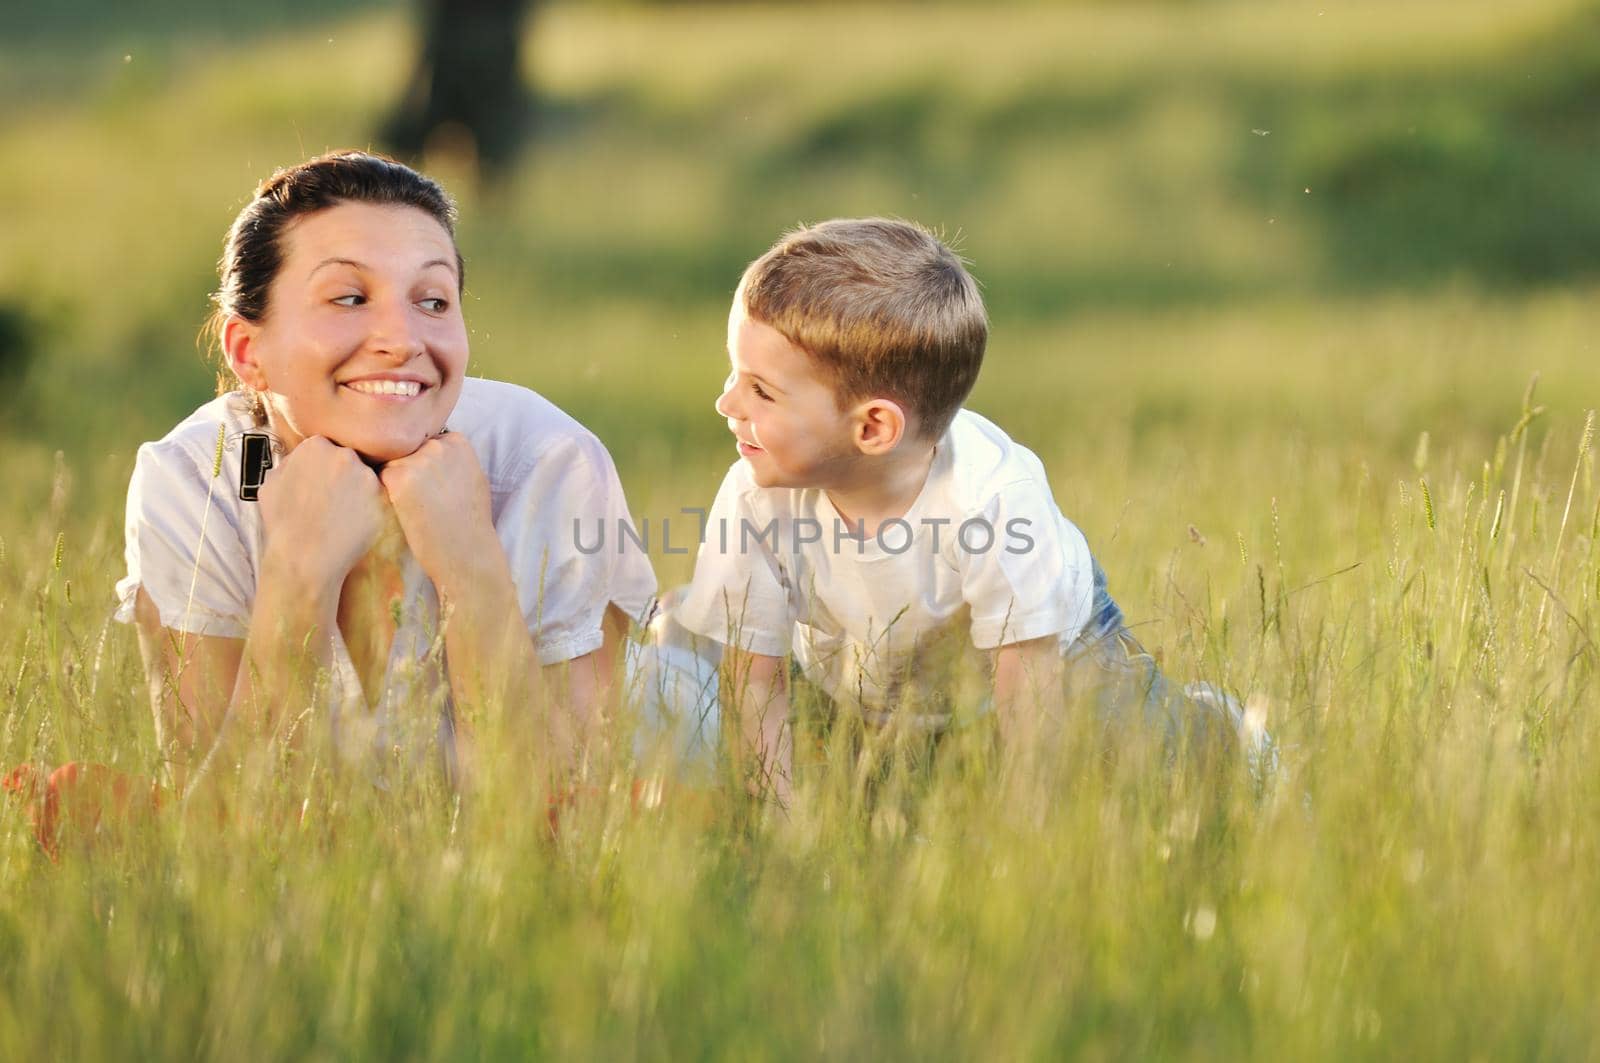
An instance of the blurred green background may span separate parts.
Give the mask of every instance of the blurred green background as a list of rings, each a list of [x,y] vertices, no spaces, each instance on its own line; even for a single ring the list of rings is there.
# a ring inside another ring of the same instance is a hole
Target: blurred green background
[[[991,352],[971,403],[1041,455],[1064,511],[1084,529],[1138,635],[1176,679],[1209,678],[1266,710],[1286,766],[1272,792],[1074,740],[1062,776],[1017,802],[956,754],[930,782],[866,801],[852,770],[821,770],[805,804],[750,826],[725,794],[709,830],[690,803],[630,816],[628,777],[553,846],[513,764],[471,799],[324,772],[313,813],[290,786],[272,800],[298,811],[219,843],[173,817],[50,864],[19,813],[0,819],[0,1058],[446,1058],[1591,1058],[1600,1039],[1599,773],[1600,513],[1590,411],[1600,392],[1600,4],[1555,0],[1192,0],[1166,3],[543,4],[526,27],[525,80],[536,106],[522,159],[493,184],[457,154],[423,160],[461,199],[475,371],[535,387],[594,429],[614,453],[634,514],[653,523],[710,499],[734,451],[712,404],[724,375],[726,306],[742,266],[790,225],[837,215],[895,213],[939,227],[969,256],[993,313]],[[415,8],[374,2],[29,1],[0,31],[0,699],[0,766],[85,760],[146,774],[160,766],[134,638],[110,619],[132,454],[212,394],[214,369],[196,343],[225,229],[263,176],[327,148],[376,145],[417,55]],[[688,578],[691,557],[658,552],[657,571],[665,585]]]
[[[546,4],[528,20],[524,67],[537,106],[522,160],[497,184],[482,183],[459,157],[422,159],[461,199],[476,372],[534,386],[596,430],[615,453],[636,514],[662,516],[708,499],[731,452],[711,404],[722,376],[725,305],[741,268],[788,226],[831,216],[876,213],[913,217],[945,232],[971,261],[993,312],[991,355],[972,403],[1042,454],[1066,508],[1096,544],[1144,580],[1192,522],[1209,535],[1247,534],[1273,496],[1338,489],[1359,469],[1409,469],[1422,431],[1469,470],[1513,419],[1530,375],[1567,425],[1600,390],[1589,348],[1600,237],[1600,9],[1570,0],[1249,2],[1050,4]],[[25,12],[0,47],[0,356],[5,476],[18,505],[0,526],[15,542],[51,489],[57,449],[78,483],[67,504],[112,540],[131,452],[209,396],[214,374],[196,343],[224,230],[257,182],[274,168],[333,147],[376,145],[418,49],[412,6],[339,0],[253,5],[174,0],[132,6],[73,0]],[[1360,551],[1310,535],[1306,553],[1326,569]],[[663,580],[684,579],[688,560],[665,557]],[[1161,524],[1130,540],[1122,524]]]

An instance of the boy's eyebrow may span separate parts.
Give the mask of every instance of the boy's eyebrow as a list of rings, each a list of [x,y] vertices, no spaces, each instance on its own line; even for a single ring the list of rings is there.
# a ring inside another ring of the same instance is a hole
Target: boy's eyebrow
[[[369,269],[367,265],[359,261],[347,258],[334,256],[325,259],[320,262],[309,272],[308,276],[313,275],[323,268],[330,265],[344,265],[365,271]],[[455,263],[443,258],[435,258],[422,264],[418,269],[426,269],[436,266],[443,266],[455,273]]]
[[[732,365],[734,373],[750,377],[755,380],[765,388],[776,392],[780,394],[787,394],[786,390],[773,384],[766,378],[758,374],[745,369],[741,369],[736,365]],[[732,357],[730,353],[730,362],[732,361]]]
[[[788,394],[785,390],[771,383],[770,381],[758,374],[750,373],[748,375],[752,377],[766,389],[782,394]]]

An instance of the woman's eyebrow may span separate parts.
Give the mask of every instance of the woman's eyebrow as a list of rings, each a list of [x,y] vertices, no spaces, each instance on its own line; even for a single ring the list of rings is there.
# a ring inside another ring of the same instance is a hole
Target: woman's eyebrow
[[[332,265],[346,265],[364,271],[368,269],[365,264],[355,260],[339,257],[330,257],[321,261],[309,271],[308,276],[313,275],[323,268]]]
[[[321,261],[309,272],[308,276],[313,275],[324,267],[332,265],[345,265],[364,271],[370,269],[367,265],[356,260],[342,257],[330,257]],[[455,273],[455,264],[448,259],[436,258],[423,263],[418,269],[426,269],[438,266],[442,266]]]

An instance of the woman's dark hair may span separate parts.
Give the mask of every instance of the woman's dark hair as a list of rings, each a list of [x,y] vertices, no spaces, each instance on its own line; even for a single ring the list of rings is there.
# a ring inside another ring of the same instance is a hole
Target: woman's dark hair
[[[213,312],[202,335],[220,342],[222,325],[232,313],[254,322],[266,317],[269,287],[283,264],[282,233],[293,220],[345,202],[416,207],[436,220],[454,240],[457,214],[453,201],[437,182],[392,159],[363,151],[344,151],[322,155],[277,172],[260,185],[250,203],[239,214],[230,228],[218,267],[220,287],[212,296]],[[458,286],[464,288],[464,261],[456,250]],[[219,375],[219,390],[227,390],[225,373]]]

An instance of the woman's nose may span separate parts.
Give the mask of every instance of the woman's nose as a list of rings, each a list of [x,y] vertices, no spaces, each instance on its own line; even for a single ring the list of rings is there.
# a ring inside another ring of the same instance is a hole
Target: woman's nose
[[[373,326],[370,342],[375,350],[401,360],[407,360],[421,353],[425,346],[411,304],[402,300],[386,300],[379,304]]]

